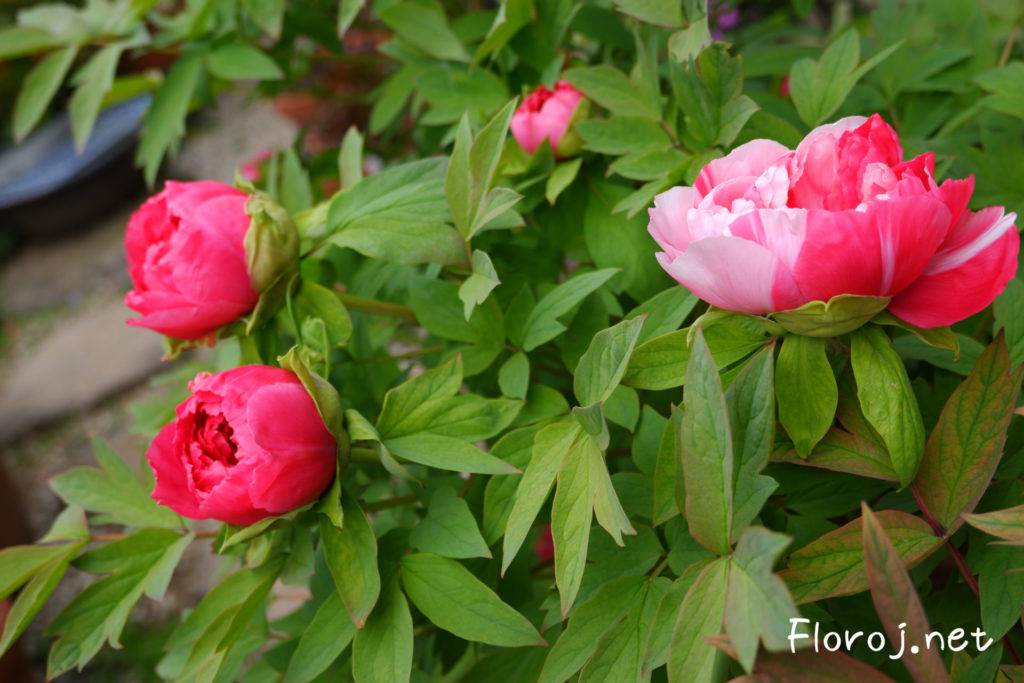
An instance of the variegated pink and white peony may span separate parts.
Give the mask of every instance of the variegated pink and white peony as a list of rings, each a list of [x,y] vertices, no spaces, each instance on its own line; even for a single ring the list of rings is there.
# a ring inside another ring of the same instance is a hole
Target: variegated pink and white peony
[[[793,150],[770,140],[755,140],[704,166],[692,187],[675,187],[657,196],[650,212],[649,231],[663,250],[656,258],[670,275],[710,304],[727,310],[764,315],[847,294],[888,299],[887,310],[909,323],[926,328],[952,324],[986,308],[1016,273],[1020,238],[1015,225],[1016,215],[992,206],[976,212],[966,209],[974,187],[973,177],[936,183],[932,152],[905,161],[896,132],[876,114],[870,118],[850,117],[815,129]]]

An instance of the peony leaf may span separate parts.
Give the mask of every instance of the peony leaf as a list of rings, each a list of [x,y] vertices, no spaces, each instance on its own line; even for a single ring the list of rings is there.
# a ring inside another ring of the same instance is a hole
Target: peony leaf
[[[649,672],[666,664],[668,659],[673,631],[683,601],[690,588],[703,570],[711,562],[699,562],[692,565],[674,582],[663,595],[652,623],[644,657],[643,672],[645,679]]]
[[[492,557],[487,545],[480,533],[474,516],[464,498],[459,497],[453,488],[444,486],[434,492],[427,507],[427,514],[412,530],[409,540],[411,546],[423,552],[428,552],[451,558]]]
[[[424,0],[420,2],[402,2],[390,5],[380,12],[380,18],[401,38],[433,58],[445,61],[470,62],[470,56],[448,24],[442,5],[435,0]]]
[[[776,481],[761,473],[768,463],[774,438],[775,416],[772,363],[774,347],[769,346],[757,354],[745,366],[726,391],[726,396],[735,454],[733,474],[733,493],[734,497],[731,541],[737,540],[746,526],[756,518],[767,499],[778,486]]]
[[[562,333],[567,328],[556,319],[567,313],[591,293],[596,290],[618,272],[618,269],[607,268],[575,276],[558,285],[539,300],[529,313],[524,323],[522,348],[526,351],[530,351]]]
[[[788,683],[820,683],[825,680],[834,683],[896,683],[893,679],[841,651],[831,652],[825,650],[818,653],[808,649],[801,649],[794,652],[789,651],[776,653],[762,651],[758,656],[754,675],[733,680],[753,683],[767,681],[784,681]],[[736,652],[726,635],[707,639],[709,643],[731,657],[737,658]]]
[[[518,474],[519,470],[471,444],[456,438],[424,432],[390,439],[384,438],[383,445],[392,453],[404,459],[424,465],[449,471],[488,474]]]
[[[705,567],[697,577],[688,591],[678,610],[672,635],[668,659],[668,676],[670,681],[698,681],[711,680],[717,652],[704,639],[721,634],[725,606],[729,560],[721,557]]]
[[[776,367],[775,395],[779,405],[779,420],[790,437],[798,454],[802,457],[807,457],[818,442],[822,439],[833,423],[838,402],[838,388],[832,368],[826,355],[824,339],[799,335],[787,335],[783,340]]]
[[[342,496],[343,526],[340,530],[325,516],[320,517],[320,536],[326,562],[345,608],[356,627],[361,628],[365,625],[366,619],[376,603],[380,592],[380,578],[377,563],[377,540],[364,512],[352,496]]]
[[[1024,361],[1024,282],[1015,278],[1009,281],[1004,292],[997,297],[993,303],[993,309],[996,323],[993,333],[1003,329],[1005,333],[1006,343],[1010,353],[1011,367],[1015,368]],[[1024,72],[1024,64],[1017,62],[1018,70]]]
[[[961,513],[964,520],[972,526],[990,535],[1016,543],[1024,543],[1024,504],[1007,509],[978,514],[968,513]]]
[[[725,602],[724,617],[725,629],[737,652],[737,658],[746,671],[752,671],[759,641],[770,651],[788,650],[791,619],[800,616],[782,580],[772,572],[773,565],[791,541],[789,537],[758,527],[750,527],[744,531],[738,542],[730,563]]]
[[[729,554],[733,515],[734,447],[726,401],[719,376],[702,331],[698,328],[687,368],[682,429],[682,469],[685,483],[686,499],[685,515],[694,538],[711,551],[721,555]]]
[[[39,122],[64,79],[78,51],[77,45],[69,45],[53,52],[37,63],[25,77],[14,104],[12,131],[16,143],[23,141]]]
[[[340,595],[337,591],[331,591],[317,610],[300,637],[286,669],[282,683],[295,683],[313,680],[330,667],[331,663],[346,649],[357,631],[342,603]]]
[[[469,320],[475,307],[485,301],[492,290],[500,284],[500,280],[497,275],[490,258],[484,251],[474,250],[472,256],[472,264],[473,272],[462,284],[459,288],[459,298],[463,301],[465,320]]]
[[[572,612],[568,626],[548,653],[538,683],[560,683],[570,678],[587,664],[597,651],[600,640],[629,612],[630,608],[645,592],[648,579],[642,576],[631,576],[612,581],[602,586],[586,601],[581,604]]]
[[[857,384],[858,400],[866,418],[882,438],[890,455],[893,468],[903,487],[912,480],[917,472],[924,447],[924,426],[919,406],[910,385],[906,370],[885,333],[877,326],[867,325],[851,333],[851,363]]]
[[[1010,357],[1003,336],[999,335],[977,360],[971,373],[948,399],[926,445],[920,469],[914,482],[926,507],[949,535],[962,525],[961,513],[972,511],[984,492],[999,462],[1024,372],[1021,366],[1011,373]]]
[[[563,422],[547,426],[535,434],[529,464],[518,484],[506,526],[502,555],[502,574],[506,571],[517,553],[529,530],[552,488],[564,460],[583,431],[577,423]]]
[[[898,478],[893,470],[888,453],[882,445],[869,438],[833,426],[807,457],[802,457],[787,443],[778,444],[771,457],[772,461],[817,467],[830,470],[896,482]]]
[[[653,628],[659,605],[670,587],[670,581],[662,576],[644,581],[642,593],[633,600],[625,617],[602,637],[596,644],[596,652],[580,673],[580,680],[597,683],[617,683],[641,680],[646,641]]]
[[[498,382],[503,394],[512,398],[525,399],[528,391],[530,378],[530,366],[528,357],[523,351],[518,351],[510,356],[499,369]]]
[[[168,71],[147,112],[140,131],[140,141],[136,151],[136,163],[143,166],[147,184],[152,185],[164,155],[176,145],[184,133],[186,116],[194,93],[199,84],[203,72],[204,54],[200,52],[188,52],[179,58]]]
[[[797,603],[802,604],[833,597],[854,594],[867,589],[869,585],[864,563],[862,541],[863,518],[859,518],[835,530],[830,532],[789,555],[788,568],[780,573]],[[933,552],[941,543],[927,523],[918,517],[894,510],[876,512],[875,519],[886,532],[905,566],[910,569]]]
[[[353,661],[353,675],[357,683],[404,683],[410,680],[412,667],[414,636],[412,619],[406,598],[400,589],[396,577],[385,586],[379,603],[367,621],[366,626],[355,634],[352,657]]]
[[[285,4],[284,0],[242,0],[242,6],[245,11],[261,29],[272,37],[276,39],[280,36]]]
[[[474,308],[469,319],[464,318],[464,305],[459,296],[459,288],[456,284],[434,279],[415,278],[410,285],[412,306],[415,311],[418,322],[431,333],[446,339],[484,345],[502,345],[505,337],[505,326],[500,312],[489,306],[479,306]]]
[[[251,79],[260,80],[277,80],[283,77],[284,73],[274,60],[257,48],[245,43],[237,42],[230,42],[219,46],[210,52],[207,57],[207,65],[210,72],[219,78],[230,81]]]
[[[939,650],[925,645],[925,635],[931,632],[924,609],[899,555],[878,519],[866,504],[862,502],[863,524],[863,546],[867,577],[870,584],[872,600],[892,647],[904,643],[912,656],[904,656],[900,659],[915,681],[949,681]]]
[[[593,440],[585,435],[574,442],[569,451],[564,457],[557,475],[557,486],[552,506],[551,521],[555,553],[555,582],[559,592],[562,618],[567,615],[578,593],[586,566],[594,504],[595,488],[592,466],[587,455],[586,447],[593,445]]]
[[[505,533],[506,526],[516,499],[516,491],[525,477],[492,477],[488,480],[484,493],[482,531],[488,545],[492,544]],[[492,454],[525,472],[531,457],[535,436],[541,428],[541,424],[513,430],[504,435],[491,449]],[[529,519],[523,528],[528,532],[534,520]],[[545,498],[550,489],[550,485],[545,493]]]
[[[621,71],[609,66],[602,65],[572,68],[564,72],[563,77],[587,97],[614,114],[625,116],[634,116],[655,121],[660,120],[661,114],[631,81]]]
[[[47,677],[54,678],[76,666],[80,669],[93,658],[107,640],[113,648],[120,647],[120,636],[132,609],[143,594],[157,600],[162,598],[174,570],[193,537],[168,530],[144,529],[125,538],[91,550],[74,561],[76,567],[85,571],[110,575],[94,582],[73,598],[48,627],[46,634],[59,636],[51,648],[47,665]]]
[[[581,406],[588,406],[606,401],[618,385],[626,367],[646,317],[641,316],[623,321],[596,334],[578,364],[574,373],[574,391]]]
[[[513,608],[501,600],[494,592],[456,561],[427,553],[406,555],[401,561],[401,573],[402,583],[409,598],[424,615],[437,626],[463,639],[504,647],[518,647],[546,644],[531,622]]]
[[[61,551],[40,567],[20,592],[5,616],[2,631],[0,635],[0,657],[4,654],[19,637],[50,596],[65,573],[72,559],[83,546],[84,541],[60,546]]]

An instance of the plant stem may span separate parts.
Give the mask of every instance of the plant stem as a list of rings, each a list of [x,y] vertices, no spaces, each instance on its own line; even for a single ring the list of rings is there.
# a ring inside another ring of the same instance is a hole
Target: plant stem
[[[980,592],[978,583],[966,563],[965,559],[943,527],[935,518],[926,505],[916,484],[911,484],[911,490],[923,515],[938,537],[943,539],[944,545],[973,594],[980,600]],[[1005,634],[1002,639],[1005,648],[1017,665],[1024,663],[1011,642],[1009,634]]]
[[[359,296],[335,289],[335,294],[342,303],[348,308],[372,314],[394,317],[413,322],[417,322],[415,312],[412,308]]]
[[[1008,63],[1016,37],[1019,28],[1019,24],[1014,24],[1011,29],[1002,51],[997,67],[1003,67]]]
[[[371,512],[384,510],[403,505],[418,502],[418,498],[413,494],[402,496],[376,501],[365,503],[363,507],[366,512]]]

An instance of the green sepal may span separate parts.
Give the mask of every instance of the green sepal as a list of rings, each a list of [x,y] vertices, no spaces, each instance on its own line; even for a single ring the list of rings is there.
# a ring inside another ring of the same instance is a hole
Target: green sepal
[[[348,463],[350,448],[350,441],[344,426],[343,410],[340,396],[335,388],[327,380],[310,370],[301,359],[296,347],[292,347],[285,355],[278,358],[280,366],[295,373],[313,400],[326,427],[336,440],[339,472],[343,472]]]
[[[284,303],[286,291],[293,285],[299,266],[299,235],[290,214],[270,196],[261,192],[251,193],[246,203],[246,211],[252,218],[244,239],[247,266],[252,286],[259,295],[259,299],[253,312],[246,321],[246,334],[273,317]]]
[[[798,308],[769,314],[768,318],[778,323],[790,333],[814,337],[833,337],[850,332],[864,325],[886,308],[891,298],[843,294],[831,298],[828,302],[816,301],[809,302]]]

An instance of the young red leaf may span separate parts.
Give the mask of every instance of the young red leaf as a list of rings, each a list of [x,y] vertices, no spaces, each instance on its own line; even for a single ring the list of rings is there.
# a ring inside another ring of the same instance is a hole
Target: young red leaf
[[[927,646],[925,638],[930,629],[924,609],[899,555],[877,518],[866,505],[862,503],[863,522],[863,544],[867,576],[870,584],[872,600],[889,639],[889,643],[901,656],[901,660],[916,683],[949,681],[939,650]]]

